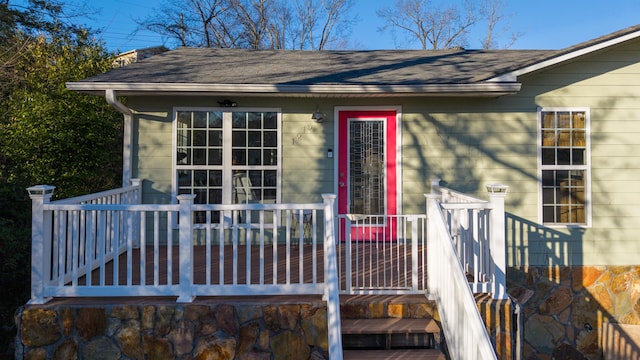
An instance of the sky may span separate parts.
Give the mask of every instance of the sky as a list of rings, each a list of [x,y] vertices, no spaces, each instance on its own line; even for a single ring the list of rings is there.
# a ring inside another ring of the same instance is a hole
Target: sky
[[[511,32],[522,34],[510,49],[560,49],[602,36],[627,27],[640,24],[640,0],[505,0],[506,8],[504,12],[508,17]],[[84,0],[98,12],[82,23],[90,28],[103,30],[102,39],[109,50],[121,52],[168,44],[166,39],[156,34],[144,31],[134,32],[137,26],[135,19],[142,20],[154,13],[162,2],[157,0]],[[358,22],[353,26],[350,40],[351,48],[365,50],[398,48],[398,44],[388,32],[382,33],[377,30],[384,22],[375,14],[380,8],[393,6],[395,0],[354,0],[353,15],[357,15]],[[474,49],[480,48],[484,29],[477,28],[469,35],[467,48]],[[443,4],[460,3],[460,0],[431,0],[435,4]],[[24,0],[10,0],[10,4],[23,4]],[[70,3],[82,2],[82,0],[64,0]],[[419,48],[417,43],[410,47],[404,45],[404,48]]]

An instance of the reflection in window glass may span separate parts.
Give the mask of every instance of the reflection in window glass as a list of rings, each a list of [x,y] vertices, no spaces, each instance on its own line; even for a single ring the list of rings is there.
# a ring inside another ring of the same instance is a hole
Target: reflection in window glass
[[[176,148],[177,194],[196,194],[195,204],[218,204],[228,201],[232,203],[275,203],[278,198],[278,159],[279,155],[278,132],[278,112],[242,111],[184,111],[176,111]],[[196,222],[201,223],[205,222],[206,212],[196,214]],[[219,222],[221,214],[211,214],[211,222]],[[231,121],[226,127],[224,121]],[[231,139],[225,145],[224,139]],[[232,188],[226,189],[227,184]]]
[[[541,142],[541,155],[542,217],[543,222],[550,224],[583,224],[587,223],[586,212],[587,176],[588,178],[586,125],[587,115],[586,111],[548,111],[542,110],[540,114],[541,120],[540,138]]]

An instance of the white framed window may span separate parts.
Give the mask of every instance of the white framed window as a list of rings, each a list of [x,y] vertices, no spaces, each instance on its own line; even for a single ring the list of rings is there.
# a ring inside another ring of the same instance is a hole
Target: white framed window
[[[174,196],[182,194],[196,194],[195,204],[273,203],[280,202],[281,152],[281,113],[279,109],[223,108],[174,108],[174,145],[175,149],[174,174]],[[205,214],[195,214],[195,223],[203,223]],[[219,222],[220,213],[214,213],[211,220],[213,224]]]
[[[540,218],[543,224],[551,226],[590,226],[591,222],[590,193],[590,112],[588,108],[539,108],[538,113],[538,125],[540,197]]]

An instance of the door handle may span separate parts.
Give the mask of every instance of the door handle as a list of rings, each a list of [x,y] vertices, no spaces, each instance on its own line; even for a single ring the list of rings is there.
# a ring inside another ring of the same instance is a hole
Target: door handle
[[[342,187],[346,186],[345,185],[345,183],[343,182],[339,182],[339,186]]]

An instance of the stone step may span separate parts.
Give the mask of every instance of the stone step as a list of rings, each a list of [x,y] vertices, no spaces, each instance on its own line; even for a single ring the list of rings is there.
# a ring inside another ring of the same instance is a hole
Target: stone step
[[[395,349],[393,350],[344,350],[343,355],[343,359],[348,360],[389,360],[393,359],[412,360],[444,360],[446,359],[444,355],[441,351],[433,349]]]

